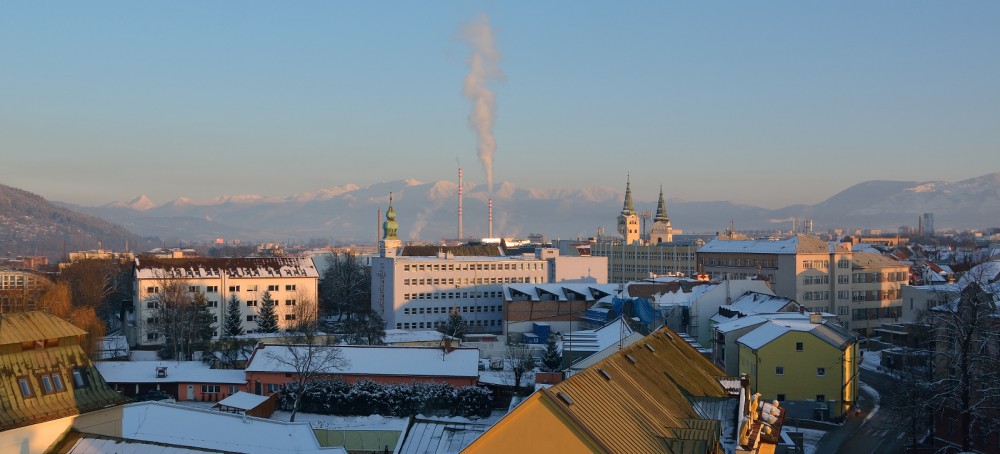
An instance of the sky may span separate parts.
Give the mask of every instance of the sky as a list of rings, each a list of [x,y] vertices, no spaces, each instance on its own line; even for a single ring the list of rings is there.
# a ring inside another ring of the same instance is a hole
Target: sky
[[[1000,171],[1000,1],[944,2],[606,2],[594,1],[512,2],[194,2],[3,2],[0,24],[0,183],[37,193],[49,199],[94,206],[145,194],[158,204],[183,196],[200,199],[239,194],[286,196],[352,183],[360,186],[398,180],[456,180],[460,164],[467,183],[486,184],[486,172],[477,154],[478,137],[469,120],[474,103],[463,91],[473,53],[462,27],[484,20],[498,53],[493,76],[483,82],[493,99],[494,181],[541,189],[623,188],[628,175],[637,202],[655,200],[661,185],[669,200],[726,200],[771,208],[797,203],[817,203],[854,184],[868,180],[956,181]]]

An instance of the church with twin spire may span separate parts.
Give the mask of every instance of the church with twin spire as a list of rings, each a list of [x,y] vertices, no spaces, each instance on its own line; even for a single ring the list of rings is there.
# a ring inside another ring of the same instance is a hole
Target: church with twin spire
[[[697,239],[675,241],[674,230],[667,212],[662,185],[660,190],[655,213],[652,217],[652,224],[647,232],[643,226],[641,213],[636,210],[631,189],[631,180],[627,178],[623,207],[617,218],[617,237],[601,237],[591,244],[591,255],[596,256],[609,257],[609,282],[623,282],[646,279],[652,276],[669,275],[679,275],[694,276],[697,272],[695,252],[704,242]]]

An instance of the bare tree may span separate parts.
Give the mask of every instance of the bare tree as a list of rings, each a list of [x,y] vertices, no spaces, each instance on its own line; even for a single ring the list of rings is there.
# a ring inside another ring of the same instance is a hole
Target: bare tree
[[[318,380],[349,366],[349,361],[344,358],[340,349],[336,346],[334,337],[321,332],[316,302],[306,298],[300,300],[293,309],[294,323],[280,336],[281,344],[265,350],[266,354],[279,368],[292,373],[292,382],[288,389],[293,399],[290,421],[294,422],[304,395],[316,386]]]
[[[535,366],[533,358],[531,354],[531,349],[525,344],[512,344],[507,346],[506,355],[506,360],[509,366],[513,380],[513,384],[515,391],[518,395],[521,393],[521,386],[523,378],[526,372],[533,370]]]
[[[371,280],[370,269],[358,257],[351,253],[345,253],[338,256],[332,261],[324,274],[320,287],[320,298],[325,313],[336,313],[339,321],[352,318],[354,313],[370,306],[371,300]]]
[[[1000,266],[989,262],[971,269],[959,282],[960,293],[947,303],[928,310],[933,325],[931,337],[933,341],[934,379],[932,386],[935,391],[931,403],[946,419],[948,413],[958,413],[959,440],[963,451],[970,451],[976,443],[973,429],[978,427],[981,432],[991,419],[1000,416],[1000,350],[1000,313],[997,306],[1000,301]]]
[[[192,360],[195,351],[204,350],[214,334],[213,319],[208,309],[204,294],[199,291],[191,292],[187,280],[162,279],[160,283],[160,291],[150,298],[155,307],[150,311],[150,317],[143,321],[147,330],[159,333],[163,336],[164,344],[159,353],[162,359],[171,359],[175,358]]]

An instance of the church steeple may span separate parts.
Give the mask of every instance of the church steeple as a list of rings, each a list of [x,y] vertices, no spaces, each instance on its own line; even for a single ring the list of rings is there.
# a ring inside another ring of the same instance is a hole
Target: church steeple
[[[662,186],[661,184],[660,190],[658,204],[656,213],[650,234],[650,242],[654,244],[665,243],[669,243],[673,241],[673,230],[671,226],[669,217],[666,210]]]
[[[622,212],[622,216],[627,216],[636,214],[634,207],[633,202],[630,186],[630,176],[627,177],[627,183],[624,204]]]
[[[383,232],[384,230],[383,240],[398,240],[397,232],[398,228],[398,223],[396,220],[396,216],[392,204],[392,194],[390,191],[389,198],[389,206],[386,215],[386,219],[383,224]]]
[[[666,211],[662,186],[661,184],[660,190],[657,209],[654,219],[654,222],[664,222],[669,223],[669,218]]]
[[[626,193],[623,208],[621,214],[617,217],[618,225],[618,232],[622,237],[624,244],[631,244],[640,240],[639,218],[634,208],[631,192],[630,183],[630,176],[627,181]]]
[[[386,220],[383,223],[383,236],[379,243],[379,251],[381,257],[395,257],[402,244],[401,240],[397,237],[398,225],[394,209],[392,205],[392,194],[390,191],[389,200],[389,205],[385,216]]]

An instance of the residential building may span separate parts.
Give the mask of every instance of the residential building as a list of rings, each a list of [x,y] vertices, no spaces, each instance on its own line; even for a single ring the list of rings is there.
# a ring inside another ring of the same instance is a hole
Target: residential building
[[[74,416],[123,403],[125,398],[108,387],[81,346],[85,332],[60,318],[43,312],[30,312],[0,314],[0,361],[3,371],[0,375],[0,452],[44,452],[69,428]]]
[[[153,390],[162,391],[177,400],[217,402],[241,391],[247,391],[247,380],[245,371],[234,369],[213,369],[207,364],[201,361],[99,361],[94,364],[110,387],[126,396],[133,397]]]
[[[447,383],[456,386],[474,386],[478,381],[479,350],[472,348],[403,347],[377,346],[346,346],[339,346],[334,350],[326,349],[316,350],[312,354],[329,355],[340,355],[342,368],[330,367],[320,375],[324,378],[341,378],[349,382],[368,380],[384,383],[435,382]],[[254,394],[269,394],[275,392],[285,385],[295,380],[296,370],[293,349],[301,351],[298,357],[304,357],[306,346],[290,345],[270,345],[260,344],[246,366],[246,380]]]
[[[955,283],[938,283],[940,284],[920,285],[913,286],[904,284],[901,288],[901,296],[902,304],[901,315],[899,321],[905,323],[919,322],[922,317],[927,314],[928,310],[937,305],[945,304],[959,295],[961,289],[959,285]]]
[[[403,246],[397,235],[398,225],[390,199],[390,206],[386,213],[383,238],[380,242],[380,256],[372,259],[372,310],[380,314],[389,328],[409,330],[432,330],[444,324],[453,308],[458,309],[472,333],[499,333],[503,331],[503,285],[519,283],[541,284],[549,280],[550,261],[542,258],[520,256],[504,257],[497,246]]]
[[[798,312],[779,312],[777,313],[766,313],[749,315],[741,317],[732,317],[714,324],[712,328],[715,338],[712,345],[713,351],[712,359],[715,364],[722,368],[730,375],[736,375],[740,373],[739,364],[739,351],[736,340],[770,320],[809,320],[810,315]],[[837,318],[831,314],[825,314],[823,319],[836,324]]]
[[[318,310],[318,272],[311,259],[303,257],[185,258],[152,258],[140,257],[135,260],[134,275],[135,282],[134,313],[135,324],[129,333],[131,345],[157,345],[163,342],[160,333],[154,330],[149,321],[156,317],[157,296],[170,285],[180,286],[192,296],[197,292],[204,294],[211,312],[216,321],[216,337],[226,314],[228,300],[234,295],[239,302],[243,331],[253,333],[257,328],[258,313],[265,291],[275,303],[279,328],[283,329],[294,324],[297,311],[301,311],[303,306],[313,311]]]
[[[741,279],[751,276],[757,276],[770,282],[774,294],[796,300],[810,312],[829,312],[837,315],[840,322],[851,330],[867,335],[883,323],[896,321],[901,314],[902,301],[899,288],[909,280],[909,269],[907,265],[873,252],[853,252],[849,244],[831,243],[806,235],[798,235],[782,240],[713,240],[698,249],[698,265],[714,279]]]
[[[732,303],[740,297],[749,293],[761,295],[773,295],[766,281],[754,279],[731,280],[716,282],[683,278],[658,278],[646,281],[630,283],[627,287],[628,295],[635,297],[647,297],[660,310],[665,324],[675,331],[687,333],[701,345],[710,348],[712,344],[712,325],[711,318],[719,312],[719,308]]]
[[[811,314],[809,320],[787,319],[771,319],[737,339],[739,370],[748,374],[756,391],[768,396],[775,396],[789,412],[790,417],[824,419],[842,416],[852,409],[857,398],[859,355],[856,336],[836,324],[825,322],[820,314]]]
[[[782,414],[777,408],[769,426],[752,416],[760,407],[757,399],[750,399],[742,380],[723,377],[723,373],[670,330],[664,327],[562,382],[535,392],[469,445],[463,452],[472,453],[510,452],[599,452],[658,453],[669,452],[702,453],[739,452],[754,453],[775,451],[775,437],[780,437]],[[733,431],[737,432],[738,440],[732,441]]]
[[[35,304],[38,297],[52,284],[52,280],[44,273],[28,269],[14,268],[3,266],[0,269],[0,313],[19,312],[36,309]]]

